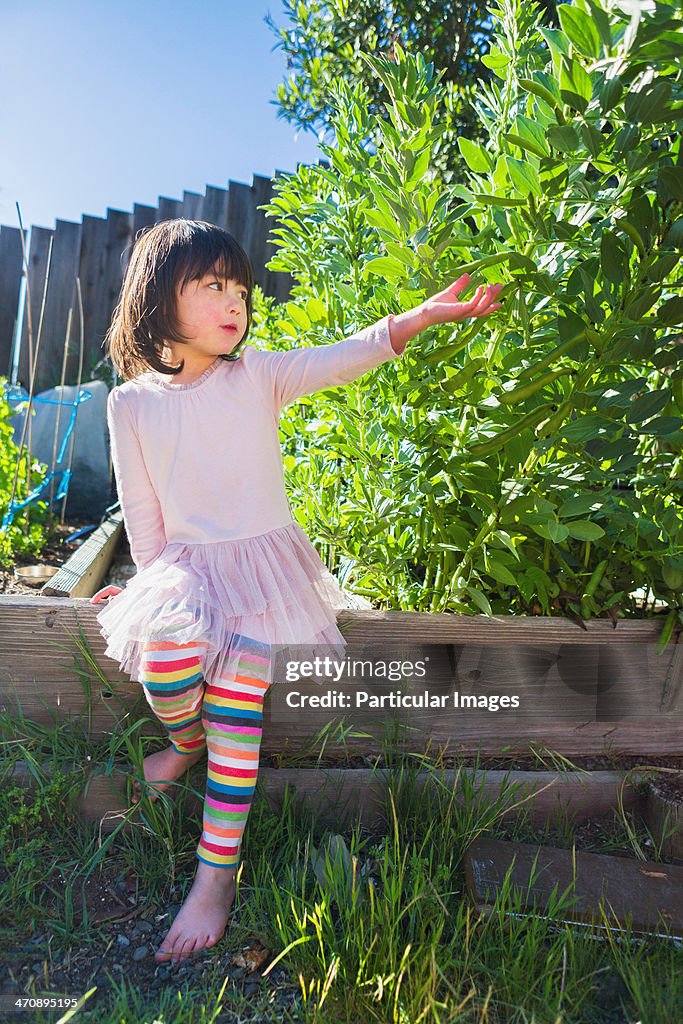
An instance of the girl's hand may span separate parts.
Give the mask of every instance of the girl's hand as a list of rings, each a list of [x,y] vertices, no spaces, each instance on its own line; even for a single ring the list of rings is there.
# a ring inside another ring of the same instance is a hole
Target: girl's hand
[[[465,273],[442,291],[425,300],[422,304],[422,309],[429,325],[450,322],[458,322],[470,317],[484,317],[496,311],[501,307],[501,303],[496,303],[495,300],[503,287],[502,283],[486,286],[486,291],[482,285],[477,290],[473,298],[466,302],[455,302],[455,297],[467,287],[470,279],[469,275]]]
[[[113,585],[110,585],[101,589],[90,599],[90,602],[95,604],[100,603],[106,598],[111,599],[121,593],[123,588],[120,588]]]

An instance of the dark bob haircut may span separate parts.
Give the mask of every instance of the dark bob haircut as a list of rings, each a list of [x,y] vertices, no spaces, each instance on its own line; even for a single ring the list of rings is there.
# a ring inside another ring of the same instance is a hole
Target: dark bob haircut
[[[182,336],[176,319],[176,298],[177,290],[215,270],[220,280],[234,280],[247,289],[246,311],[247,324],[244,336],[233,351],[219,357],[226,360],[236,360],[252,325],[253,305],[253,271],[247,254],[231,234],[210,222],[183,219],[164,220],[140,231],[136,238],[122,285],[120,297],[104,342],[107,352],[120,376],[129,381],[150,369],[163,374],[177,375],[184,369],[184,360],[177,366],[168,365],[162,357],[167,342],[183,344],[190,340]]]

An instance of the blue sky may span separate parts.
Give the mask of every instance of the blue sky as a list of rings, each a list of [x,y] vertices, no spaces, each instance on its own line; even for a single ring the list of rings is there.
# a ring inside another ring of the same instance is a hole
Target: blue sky
[[[320,159],[316,137],[277,118],[276,87],[288,74],[282,49],[273,49],[277,38],[263,20],[269,12],[279,28],[287,25],[280,0],[202,0],[199,4],[178,0],[0,0],[0,223],[18,227],[16,203],[20,204],[24,226],[54,227],[55,218],[80,221],[82,213],[105,217],[107,207],[131,211],[135,202],[156,206],[158,195],[181,199],[183,190],[202,192],[207,184],[224,187],[229,179],[250,183],[254,173],[268,177]]]

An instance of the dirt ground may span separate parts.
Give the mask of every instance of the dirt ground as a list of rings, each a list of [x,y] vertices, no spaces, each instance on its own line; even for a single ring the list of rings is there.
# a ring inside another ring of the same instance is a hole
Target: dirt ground
[[[171,890],[178,902],[164,907],[150,906],[133,877],[122,874],[111,861],[105,860],[101,872],[87,879],[82,892],[77,886],[74,890],[74,925],[81,924],[86,907],[90,938],[88,943],[61,949],[48,931],[39,932],[14,948],[0,950],[0,994],[21,996],[58,994],[78,998],[97,985],[97,991],[87,1003],[88,1008],[102,1003],[112,985],[120,984],[123,978],[133,988],[152,997],[171,984],[176,988],[210,990],[213,983],[229,978],[223,1005],[229,1005],[230,997],[247,996],[256,1005],[260,997],[283,1011],[298,1000],[298,983],[288,981],[284,972],[276,967],[265,979],[261,974],[276,954],[255,937],[237,951],[219,952],[225,943],[176,965],[155,963],[154,954],[180,908],[181,896],[180,885]],[[62,892],[67,881],[58,869],[45,882],[46,918],[54,909],[58,898],[49,891]]]
[[[70,518],[61,526],[57,520],[55,526],[55,536],[51,538],[41,554],[34,557],[17,556],[16,567],[24,567],[39,564],[45,564],[59,569],[93,531],[84,534],[71,545],[67,542],[70,537],[84,527],[93,524],[91,519]],[[0,594],[24,594],[35,595],[40,594],[42,583],[35,586],[15,578],[14,567],[0,564]],[[95,523],[95,529],[100,523]]]

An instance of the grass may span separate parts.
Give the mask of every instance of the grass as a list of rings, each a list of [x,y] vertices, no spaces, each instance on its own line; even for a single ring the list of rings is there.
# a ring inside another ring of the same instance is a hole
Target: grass
[[[468,776],[461,777],[465,801],[457,803],[434,763],[423,757],[397,757],[387,805],[388,829],[375,834],[357,825],[333,834],[287,794],[281,813],[275,815],[263,798],[255,801],[247,825],[233,921],[222,941],[205,955],[201,976],[177,978],[171,972],[159,991],[151,991],[154,963],[108,975],[107,986],[93,984],[75,1020],[111,1024],[298,1021],[314,1024],[422,1024],[678,1024],[683,1018],[683,977],[680,942],[561,923],[560,916],[572,893],[559,894],[546,917],[523,915],[520,893],[505,886],[488,915],[477,912],[466,895],[462,856],[469,842],[481,835],[535,842],[544,836],[524,817],[502,821],[503,810],[520,800],[516,785],[510,784],[488,803]],[[164,913],[176,887],[186,892],[193,877],[200,821],[184,808],[188,792],[203,793],[202,762],[176,787],[174,800],[145,801],[134,819],[130,808],[110,835],[80,817],[76,803],[91,764],[116,776],[141,762],[162,740],[144,734],[149,717],[139,718],[97,743],[87,739],[87,720],[48,728],[5,713],[0,719],[3,765],[0,780],[0,842],[5,870],[0,869],[0,944],[6,965],[19,962],[24,947],[37,932],[49,936],[49,961],[97,955],[116,940],[116,925],[98,925],[84,904],[87,888],[96,879],[136,873],[143,906]],[[637,857],[659,858],[651,836],[622,810],[599,836],[599,852],[625,848]],[[226,969],[232,955],[256,939],[275,954],[255,990],[248,994]],[[573,846],[576,827],[559,812],[552,827],[552,845]],[[31,790],[11,783],[12,768],[18,761],[28,765],[33,781]],[[417,792],[416,772],[434,769],[436,785]],[[48,979],[37,977],[32,985],[36,994],[49,992]],[[549,755],[555,767],[572,769],[571,762]],[[38,1011],[34,1021],[60,1019]],[[128,832],[122,828],[125,817],[135,826]]]

